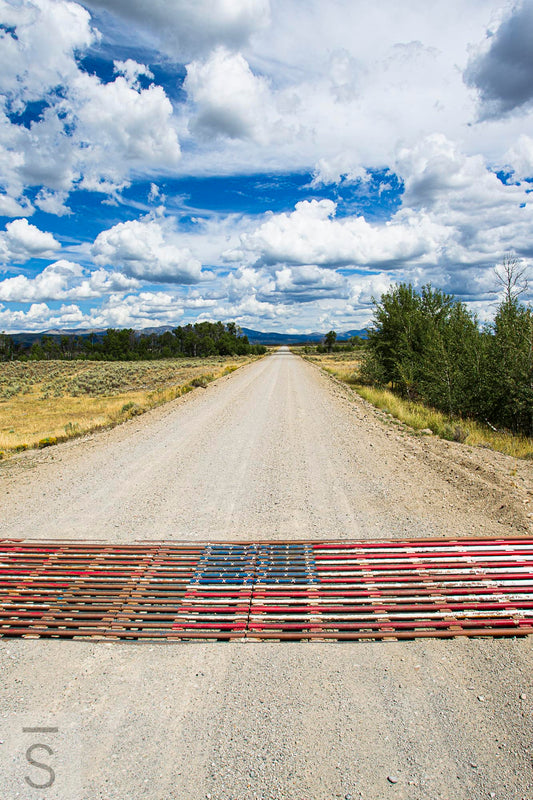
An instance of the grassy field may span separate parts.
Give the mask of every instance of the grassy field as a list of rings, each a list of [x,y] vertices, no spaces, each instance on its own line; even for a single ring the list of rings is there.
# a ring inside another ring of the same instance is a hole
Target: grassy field
[[[316,363],[326,371],[343,381],[351,385],[357,385],[357,377],[361,363],[361,355],[359,351],[335,353],[305,353],[303,348],[291,348],[296,353],[303,356],[311,362]]]
[[[362,357],[359,352],[322,354],[312,353],[307,354],[300,348],[293,348],[294,352],[317,364],[326,371],[348,384],[365,399],[415,432],[428,429],[442,438],[458,441],[469,445],[486,447],[519,458],[533,459],[533,439],[515,435],[506,432],[494,431],[489,427],[469,419],[453,418],[419,403],[404,400],[386,389],[366,386],[360,384],[358,375]]]
[[[30,448],[41,447],[98,429],[113,426],[147,410],[177,397],[234,370],[258,357],[215,357],[207,359],[180,359],[140,362],[50,361],[0,363],[0,458]]]

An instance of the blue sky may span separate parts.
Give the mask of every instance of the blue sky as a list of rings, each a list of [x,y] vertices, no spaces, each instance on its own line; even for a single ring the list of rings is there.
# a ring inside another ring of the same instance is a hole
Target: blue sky
[[[0,331],[175,325],[203,319],[230,321],[262,330],[299,331],[363,328],[372,316],[372,300],[396,281],[429,282],[464,299],[483,321],[490,319],[498,299],[494,269],[510,251],[529,269],[533,254],[531,188],[533,170],[533,2],[433,0],[430,10],[423,0],[231,0],[152,0],[148,7],[142,0],[0,0],[0,80],[2,96],[0,135]]]

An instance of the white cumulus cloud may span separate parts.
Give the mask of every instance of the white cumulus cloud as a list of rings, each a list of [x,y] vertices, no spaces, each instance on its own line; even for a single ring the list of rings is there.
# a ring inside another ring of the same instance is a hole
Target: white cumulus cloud
[[[5,232],[0,232],[0,260],[6,262],[11,261],[22,264],[31,258],[44,258],[51,257],[55,251],[60,248],[60,244],[51,233],[42,231],[34,225],[29,223],[26,218],[20,218],[6,224]]]
[[[506,250],[515,250],[518,254],[527,256],[531,255],[530,228],[533,216],[533,208],[528,201],[527,185],[504,184],[488,166],[481,155],[466,156],[454,142],[440,134],[427,137],[412,148],[400,150],[397,161],[397,168],[405,183],[403,207],[396,215],[397,219],[414,219],[422,214],[448,234],[439,240],[438,259],[443,265],[486,264],[499,261]]]
[[[179,236],[160,221],[148,218],[116,224],[113,228],[99,234],[94,243],[92,252],[95,263],[101,265],[111,264],[130,276],[153,283],[167,282],[187,284],[197,283],[201,278],[201,263],[194,257],[189,249],[179,246]]]
[[[114,63],[115,72],[119,73],[125,77],[129,85],[133,86],[138,85],[139,77],[142,76],[152,79],[154,78],[152,71],[145,65],[137,62],[131,59],[126,59],[125,61],[115,60]]]
[[[236,139],[247,138],[263,144],[269,141],[279,116],[274,109],[267,81],[263,78],[253,74],[248,64],[240,53],[232,53],[223,48],[218,48],[203,62],[196,61],[187,65],[187,76],[184,86],[194,104],[195,112],[191,123],[193,131],[209,136],[221,135]]]
[[[181,300],[172,293],[159,292],[142,292],[138,294],[111,296],[104,304],[97,309],[93,309],[86,317],[88,324],[95,327],[132,327],[138,329],[154,326],[167,325],[178,325],[183,312]]]
[[[41,187],[35,204],[49,213],[62,215],[69,212],[65,202],[69,192],[76,186],[91,190],[112,192],[129,184],[133,171],[170,170],[176,167],[181,154],[174,118],[174,109],[163,88],[153,83],[145,89],[140,86],[139,77],[153,78],[148,67],[131,59],[114,62],[118,77],[105,84],[95,75],[89,75],[79,67],[77,57],[99,40],[99,35],[92,27],[89,13],[80,5],[66,0],[23,0],[15,5],[0,1],[0,9],[6,13],[3,20],[8,29],[0,31],[0,90],[4,99],[0,104],[0,199],[0,209],[17,216],[23,209],[34,210],[23,194],[28,187]],[[30,124],[23,124],[17,117],[30,109],[29,103],[41,104],[40,114],[34,117]]]
[[[424,255],[432,257],[438,227],[423,216],[398,223],[394,221],[379,225],[369,224],[362,215],[335,219],[336,204],[329,200],[297,202],[294,212],[272,215],[251,234],[245,234],[241,240],[243,251],[259,264],[313,264],[332,267],[364,265],[394,265]]]
[[[40,332],[49,329],[79,327],[84,323],[84,314],[76,304],[63,305],[58,309],[53,309],[44,303],[32,303],[28,310],[18,310],[14,311],[8,310],[0,303],[0,328],[9,333],[32,331]]]
[[[82,267],[78,264],[64,260],[61,260],[47,267],[33,279],[23,275],[19,275],[0,281],[0,301],[30,302],[54,299],[65,299],[72,280],[80,278],[83,273]]]
[[[99,35],[92,29],[89,13],[79,4],[65,0],[21,0],[15,3],[0,0],[0,17],[7,29],[15,28],[14,33],[7,30],[0,31],[0,70],[2,90],[11,98],[20,111],[25,101],[40,99],[58,86],[65,84],[79,72],[75,60],[76,52],[87,49]]]
[[[81,144],[76,158],[87,184],[101,176],[119,184],[127,177],[129,168],[136,167],[167,169],[176,165],[180,156],[180,148],[176,132],[172,124],[172,106],[161,87],[153,85],[143,91],[131,84],[127,78],[119,76],[112,82],[103,85],[95,76],[80,74],[72,84],[72,94],[76,111],[76,137]]]
[[[0,281],[0,301],[27,303],[47,300],[86,299],[99,297],[122,291],[126,292],[139,287],[139,282],[120,273],[99,269],[91,271],[75,262],[61,259],[45,267],[43,271],[32,277],[20,274]]]

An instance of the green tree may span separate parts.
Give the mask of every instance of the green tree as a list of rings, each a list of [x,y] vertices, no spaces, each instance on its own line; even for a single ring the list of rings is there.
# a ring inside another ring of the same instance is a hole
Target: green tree
[[[0,361],[8,361],[13,359],[15,351],[14,342],[12,337],[2,332],[0,335]]]
[[[390,384],[392,389],[405,396],[412,397],[416,395],[416,381],[419,357],[422,350],[422,325],[421,300],[411,284],[398,284],[382,295],[379,302],[374,300],[374,319],[369,331],[367,346],[368,355],[362,372],[370,381],[385,385]]]
[[[531,309],[520,303],[519,296],[527,287],[525,275],[518,260],[507,256],[497,274],[503,289],[503,298],[492,325],[481,331],[477,319],[460,301],[428,285],[417,293],[411,285],[401,284],[390,289],[375,303],[373,323],[369,331],[363,374],[368,381],[390,386],[395,391],[410,398],[421,400],[452,415],[470,415],[497,426],[533,436],[533,316]]]
[[[486,363],[485,396],[485,416],[491,423],[529,436],[533,435],[533,315],[531,309],[520,302],[520,296],[528,290],[528,283],[525,268],[520,260],[508,252],[504,257],[500,266],[495,269],[496,279],[502,290],[502,298],[490,331],[488,357]]]
[[[59,359],[61,356],[61,350],[57,342],[52,335],[43,335],[41,339],[41,344],[45,359]]]
[[[490,381],[488,385],[487,416],[492,423],[529,436],[533,436],[533,315],[530,309],[519,303],[518,297],[512,297],[508,295],[500,305],[494,321],[488,366],[490,373]]]
[[[332,352],[334,346],[337,338],[336,332],[334,330],[330,330],[324,337],[324,343],[326,348],[328,352]]]
[[[482,333],[479,329],[477,318],[469,312],[464,304],[447,296],[442,296],[442,302],[439,306],[437,313],[425,318],[423,329],[423,344],[419,360],[418,389],[420,397],[427,403],[452,415],[461,414],[477,414],[479,407],[486,350]]]

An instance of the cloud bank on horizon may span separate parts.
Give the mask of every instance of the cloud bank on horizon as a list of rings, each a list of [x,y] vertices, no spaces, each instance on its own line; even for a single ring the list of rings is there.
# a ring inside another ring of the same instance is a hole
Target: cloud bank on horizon
[[[372,315],[372,300],[396,281],[430,283],[463,299],[484,320],[491,318],[498,298],[493,268],[511,251],[529,268],[533,252],[533,1],[434,0],[429,11],[425,0],[330,0],[154,0],[148,5],[140,0],[0,0],[0,331],[175,325],[198,320],[231,320],[258,329],[301,331],[365,327]]]

